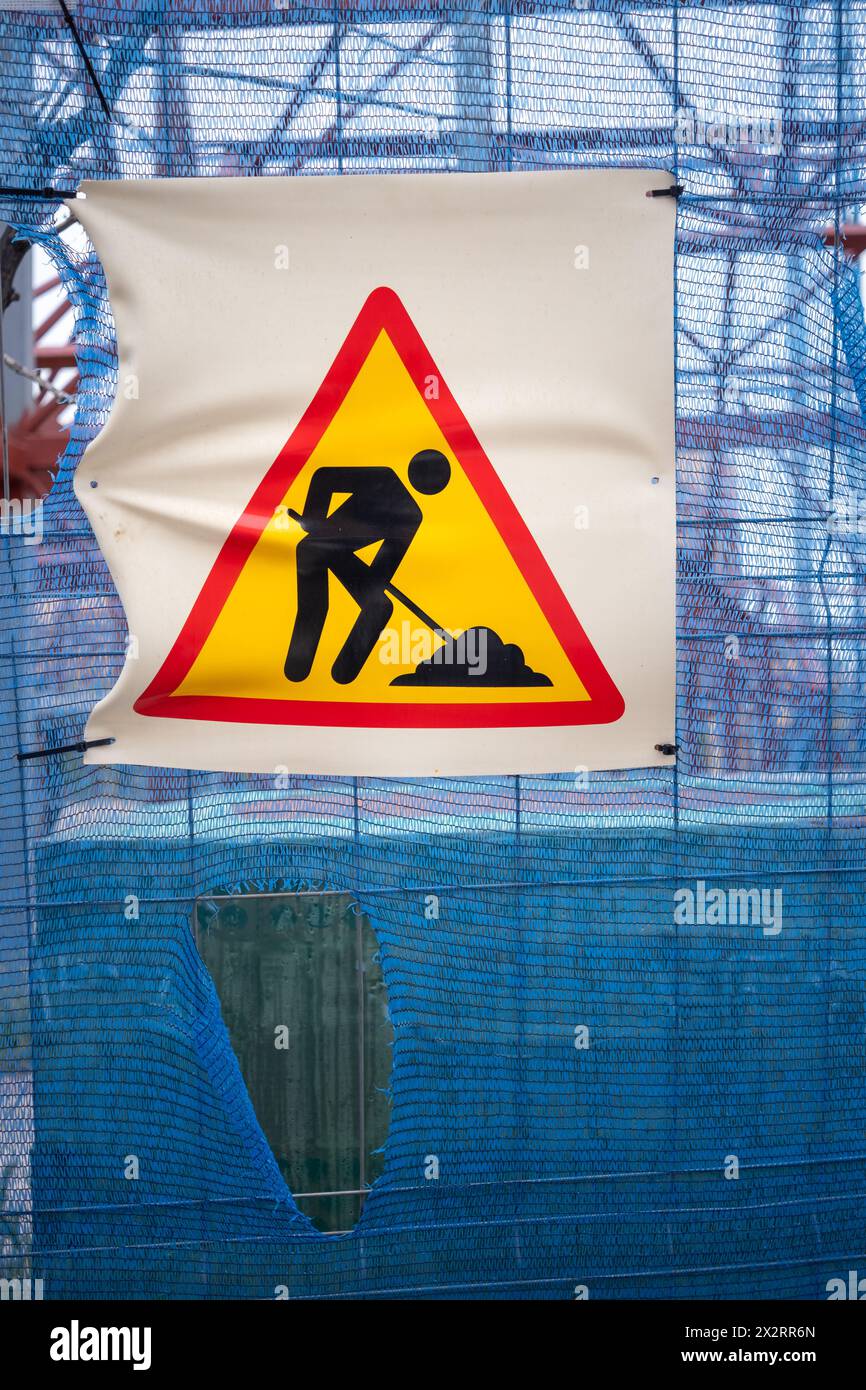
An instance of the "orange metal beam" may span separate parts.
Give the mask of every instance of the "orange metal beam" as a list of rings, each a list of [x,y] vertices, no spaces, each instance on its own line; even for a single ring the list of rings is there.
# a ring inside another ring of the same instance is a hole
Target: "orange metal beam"
[[[840,228],[843,252],[854,260],[866,250],[866,224],[843,224]],[[836,244],[835,228],[831,226],[824,231],[823,239],[826,246],[831,247]]]

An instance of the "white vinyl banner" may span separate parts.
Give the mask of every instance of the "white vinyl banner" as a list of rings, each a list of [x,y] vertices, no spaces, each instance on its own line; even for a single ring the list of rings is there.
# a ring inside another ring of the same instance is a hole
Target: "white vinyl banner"
[[[105,266],[118,337],[120,378],[109,422],[81,461],[74,485],[114,577],[129,623],[129,654],[114,690],[93,710],[84,737],[112,743],[89,749],[86,761],[258,772],[408,776],[539,773],[670,764],[675,733],[675,534],[673,300],[674,197],[646,195],[672,182],[653,170],[88,182],[72,207]]]

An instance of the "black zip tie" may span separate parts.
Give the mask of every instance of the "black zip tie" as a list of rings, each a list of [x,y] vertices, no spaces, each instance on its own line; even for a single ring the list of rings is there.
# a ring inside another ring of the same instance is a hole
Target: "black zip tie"
[[[676,199],[685,192],[684,186],[680,184],[674,184],[661,188],[648,190],[645,196],[649,198],[668,197],[672,197]]]
[[[75,199],[79,196],[75,190],[64,191],[48,187],[44,188],[34,188],[12,187],[2,186],[0,190],[0,196],[21,197],[33,197],[38,199],[59,200]]]
[[[665,756],[672,756],[676,754],[679,749],[679,745],[671,743],[661,743],[656,745],[655,746],[655,750]]]
[[[85,752],[88,748],[110,745],[116,741],[114,737],[109,737],[88,741],[81,741],[62,746],[17,753],[17,761],[23,761],[52,756],[69,752]]]
[[[95,70],[72,16],[64,0],[59,0],[59,4],[68,27],[76,44],[99,99],[105,114],[110,122],[112,118],[110,108],[103,92]]]

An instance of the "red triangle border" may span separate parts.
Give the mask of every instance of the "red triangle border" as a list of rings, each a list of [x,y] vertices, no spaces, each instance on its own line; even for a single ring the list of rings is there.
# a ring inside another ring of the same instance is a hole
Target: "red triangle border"
[[[368,297],[308,409],[265,476],[220,551],[199,596],[159,672],[132,707],[139,715],[211,721],[276,725],[408,728],[546,727],[612,723],[622,716],[625,702],[586,635],[539,548],[437,368],[399,296],[389,287],[378,287]],[[262,532],[339,409],[381,331],[385,331],[422,396],[425,379],[435,375],[439,383],[439,399],[424,401],[509,549],[521,573],[588,694],[589,700],[542,703],[417,704],[359,703],[173,694],[191,669]]]

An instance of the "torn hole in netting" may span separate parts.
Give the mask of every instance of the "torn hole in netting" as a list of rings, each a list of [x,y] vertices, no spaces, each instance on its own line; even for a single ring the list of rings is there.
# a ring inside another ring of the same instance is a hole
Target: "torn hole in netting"
[[[855,391],[861,416],[866,415],[866,320],[864,316],[864,303],[861,292],[861,272],[849,263],[839,260],[837,268],[836,302],[839,332],[844,352],[844,363]],[[835,259],[834,251],[824,253],[828,259]]]
[[[205,1014],[198,1046],[213,1080],[218,1071],[226,1103],[242,1123],[262,1165],[264,1144],[297,1209],[317,1232],[346,1235],[359,1223],[371,1186],[382,1173],[390,1115],[389,1085],[393,1034],[378,942],[369,919],[351,893],[262,891],[204,894],[196,899],[193,920],[195,941],[219,1002],[219,1021]],[[237,1068],[230,1067],[226,1047],[231,1049]],[[245,1114],[243,1090],[251,1113]]]
[[[79,222],[62,206],[51,223],[15,221],[16,246],[25,246],[33,285],[33,383],[39,386],[27,419],[27,429],[41,457],[49,458],[53,477],[41,491],[46,496],[46,520],[68,531],[76,505],[70,494],[75,470],[86,446],[97,436],[108,418],[117,385],[117,364],[114,326],[102,267]]]

